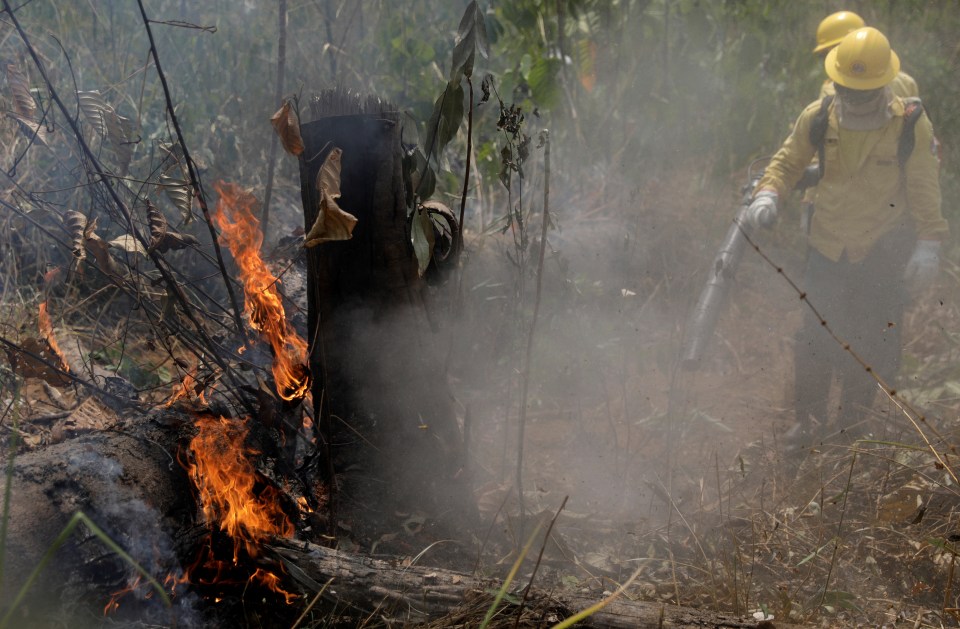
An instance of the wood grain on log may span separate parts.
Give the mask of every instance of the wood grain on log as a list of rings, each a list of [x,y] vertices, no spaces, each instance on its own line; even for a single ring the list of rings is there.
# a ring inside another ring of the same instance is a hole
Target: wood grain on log
[[[398,625],[436,621],[456,613],[461,606],[471,605],[485,611],[501,584],[498,580],[481,578],[473,575],[434,567],[405,566],[385,560],[351,554],[307,543],[288,540],[276,540],[269,548],[269,553],[283,562],[290,575],[307,591],[318,592],[329,581],[324,595],[328,600],[353,607],[360,612],[379,610],[380,615],[392,614]],[[615,629],[674,628],[700,627],[773,629],[774,623],[724,613],[704,611],[652,602],[634,601],[621,597],[583,621],[580,626]],[[602,597],[565,591],[551,591],[533,588],[526,605],[543,617],[566,618],[597,603]],[[507,615],[513,618],[516,612],[514,607]],[[777,622],[776,627],[792,626]]]

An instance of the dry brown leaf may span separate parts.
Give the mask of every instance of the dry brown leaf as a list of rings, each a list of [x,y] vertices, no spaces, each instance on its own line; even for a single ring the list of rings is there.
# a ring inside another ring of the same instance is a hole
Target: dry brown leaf
[[[63,217],[63,222],[70,236],[71,249],[74,259],[73,266],[77,265],[85,259],[85,251],[84,244],[85,234],[87,230],[87,217],[81,212],[70,210],[65,213]]]
[[[335,147],[326,158],[317,175],[316,185],[320,196],[319,211],[315,221],[309,232],[305,237],[305,247],[311,247],[325,242],[350,239],[357,220],[354,216],[342,210],[335,201],[340,197],[341,149]]]
[[[316,180],[316,188],[320,191],[325,190],[331,199],[335,199],[340,198],[341,194],[340,188],[341,178],[341,165],[342,151],[339,147],[334,147],[327,156],[318,172]]]
[[[96,261],[98,267],[104,272],[110,275],[120,276],[113,259],[109,252],[109,244],[104,241],[94,234],[93,234],[85,240],[85,247],[93,256]]]
[[[95,216],[89,219],[83,233],[85,239],[98,238],[98,236],[94,233],[97,227],[98,217]]]
[[[160,253],[165,253],[170,250],[180,250],[192,246],[196,246],[200,244],[198,240],[194,236],[173,231],[167,231],[164,236],[155,247],[150,247]]]
[[[184,224],[188,224],[193,221],[192,206],[193,195],[188,182],[182,177],[176,177],[169,175],[166,172],[160,175],[160,183],[163,188],[166,195],[172,201],[179,211]],[[175,164],[170,170],[180,170],[179,165]]]
[[[8,85],[10,86],[13,98],[14,110],[18,115],[28,120],[33,121],[35,117],[36,109],[36,104],[31,93],[25,76],[14,63],[7,63],[6,68],[6,76]]]
[[[296,113],[292,107],[291,103],[288,99],[283,105],[271,118],[271,123],[280,138],[284,150],[293,155],[298,156],[304,151],[304,144],[300,133],[299,122]]]
[[[118,423],[119,419],[116,413],[93,397],[89,397],[85,400],[67,417],[58,422],[53,430],[63,437],[73,436],[78,433],[92,431],[102,431],[110,428]]]
[[[150,236],[149,249],[152,250],[157,248],[168,232],[168,224],[165,216],[161,210],[151,203],[148,198],[146,205]]]
[[[45,339],[30,337],[20,342],[20,350],[7,350],[7,357],[13,371],[25,378],[38,378],[55,387],[66,387],[73,381],[62,370],[55,367],[61,364],[61,359],[53,350]]]
[[[143,256],[147,256],[147,251],[136,237],[126,234],[115,239],[106,244],[109,246],[130,253],[138,254]],[[90,246],[89,241],[88,243],[88,249]],[[100,240],[98,237],[96,240]]]
[[[344,211],[327,195],[325,191],[321,191],[322,198],[317,218],[309,233],[305,237],[305,247],[312,247],[325,242],[351,239],[353,230],[357,222],[356,217]]]
[[[8,116],[14,119],[18,124],[24,135],[32,140],[34,139],[42,145],[47,146],[49,143],[49,138],[50,134],[44,125],[29,118],[22,116],[15,112],[8,112]]]

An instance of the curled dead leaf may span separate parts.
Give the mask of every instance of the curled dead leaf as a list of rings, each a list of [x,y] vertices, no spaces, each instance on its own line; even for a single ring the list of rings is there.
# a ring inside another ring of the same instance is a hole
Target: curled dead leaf
[[[71,381],[57,366],[59,360],[45,340],[34,338],[26,338],[20,344],[20,350],[7,350],[7,357],[12,370],[25,378],[38,378],[56,387],[63,387],[69,385]]]
[[[85,247],[91,254],[96,261],[97,265],[101,270],[109,275],[119,276],[117,266],[113,258],[109,252],[110,245],[94,234],[85,240]]]
[[[198,239],[191,235],[173,231],[167,231],[164,236],[155,247],[150,247],[160,253],[164,253],[170,250],[181,250],[193,246],[197,246],[200,244]]]
[[[63,217],[63,222],[68,232],[70,239],[71,249],[74,259],[74,265],[80,263],[85,257],[85,249],[84,245],[85,233],[87,230],[87,217],[81,212],[70,210],[65,213]]]
[[[291,101],[286,100],[282,106],[271,118],[271,123],[280,138],[284,150],[293,155],[298,156],[304,151],[304,145],[300,132],[298,116],[291,105]]]
[[[146,206],[150,236],[149,249],[154,250],[166,235],[168,230],[168,224],[165,216],[161,210],[147,199]]]
[[[340,187],[341,177],[341,169],[342,149],[334,147],[327,156],[320,168],[315,182],[317,190],[324,190],[331,199],[338,199],[341,195]]]
[[[121,115],[109,104],[105,100],[98,90],[91,91],[77,91],[77,98],[81,110],[96,132],[106,143],[115,158],[117,168],[120,173],[126,172],[132,158],[134,145],[140,140],[133,140],[134,131],[134,123],[131,119]]]
[[[305,237],[304,247],[311,247],[325,242],[351,239],[353,230],[357,222],[356,217],[344,211],[327,195],[325,191],[321,191],[321,199],[319,212],[316,220],[310,231]]]
[[[357,220],[354,216],[344,211],[338,206],[336,199],[340,197],[340,182],[342,149],[334,147],[322,164],[317,176],[316,183],[320,198],[318,215],[312,227],[305,237],[305,247],[311,247],[325,242],[350,239]]]
[[[17,122],[20,129],[26,137],[44,146],[48,146],[50,133],[47,128],[42,123],[38,122],[14,112],[8,112],[8,116]]]
[[[160,183],[166,195],[174,204],[179,211],[184,224],[188,224],[193,220],[192,207],[192,202],[193,196],[188,182],[182,176],[178,178],[168,175],[166,172],[160,175]]]
[[[13,98],[14,111],[20,116],[27,120],[34,121],[36,110],[36,104],[30,90],[26,77],[19,69],[16,64],[8,61],[5,72],[7,83],[11,90]]]
[[[133,253],[145,256],[147,255],[147,251],[142,245],[134,236],[127,234],[110,241],[108,244],[109,246],[129,253]],[[89,242],[87,247],[90,247]]]

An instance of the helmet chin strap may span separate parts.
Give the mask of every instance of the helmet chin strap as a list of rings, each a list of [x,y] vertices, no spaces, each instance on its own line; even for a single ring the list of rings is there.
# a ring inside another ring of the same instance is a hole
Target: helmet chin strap
[[[836,110],[840,127],[852,130],[865,131],[874,130],[882,127],[891,119],[892,115],[889,106],[892,94],[888,86],[871,90],[853,90],[836,84],[837,99]]]

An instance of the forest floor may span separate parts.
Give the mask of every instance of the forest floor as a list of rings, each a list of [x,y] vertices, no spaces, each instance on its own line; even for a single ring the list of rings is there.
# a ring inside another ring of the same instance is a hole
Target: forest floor
[[[804,448],[787,450],[784,435],[792,426],[792,338],[800,323],[801,301],[788,283],[753,251],[747,251],[713,344],[698,371],[681,371],[676,360],[688,303],[663,297],[671,291],[695,293],[703,272],[674,273],[684,256],[700,257],[704,269],[733,212],[709,196],[691,199],[687,207],[721,206],[716,235],[703,234],[712,224],[683,216],[648,245],[629,243],[621,260],[597,263],[621,250],[625,230],[657,230],[616,212],[566,224],[555,242],[558,272],[576,294],[539,321],[525,429],[523,479],[527,535],[535,522],[545,527],[568,495],[536,577],[538,583],[592,591],[612,591],[639,569],[630,597],[739,613],[764,612],[779,619],[825,626],[957,626],[957,593],[953,583],[959,501],[953,448],[960,437],[956,328],[960,320],[960,297],[953,267],[944,269],[950,278],[917,298],[904,323],[905,356],[900,395],[929,418],[915,423],[900,405],[880,394],[865,421],[850,427],[836,414]],[[472,416],[473,470],[483,522],[495,522],[495,534],[479,542],[485,569],[511,563],[520,545],[516,485],[519,377],[501,364],[480,375],[473,371],[460,382],[460,393]],[[760,236],[758,243],[791,278],[800,278],[804,246],[790,228],[796,219],[788,211],[778,231]],[[475,360],[486,351],[479,341],[470,355]],[[655,282],[658,260],[668,270]],[[683,242],[701,242],[703,247],[677,247]]]
[[[626,597],[746,615],[757,613],[816,626],[957,626],[957,594],[953,585],[958,497],[952,448],[960,438],[959,339],[950,331],[960,329],[960,291],[955,267],[947,266],[942,284],[921,296],[905,321],[904,397],[930,415],[918,428],[894,402],[879,397],[856,442],[837,420],[822,429],[822,439],[792,452],[784,448],[784,435],[791,427],[792,337],[800,323],[801,303],[786,281],[753,251],[747,252],[712,344],[699,370],[681,371],[677,362],[685,317],[736,201],[690,187],[676,204],[704,212],[709,221],[684,213],[672,221],[666,195],[656,189],[632,205],[588,201],[602,208],[577,217],[559,216],[563,227],[553,234],[544,274],[544,297],[536,329],[523,442],[523,524],[516,490],[522,351],[530,331],[531,298],[513,299],[518,268],[510,234],[473,239],[465,263],[467,314],[463,327],[441,327],[453,339],[452,389],[470,437],[469,465],[482,525],[472,532],[457,528],[450,514],[379,508],[347,496],[338,529],[340,549],[503,577],[536,526],[540,536],[565,500],[538,568],[534,568],[538,537],[515,582],[600,595],[638,574]],[[50,429],[57,416],[53,389],[33,384],[25,391],[24,442],[29,449],[66,438],[75,426]],[[780,228],[757,241],[791,277],[799,277],[804,247],[791,231],[789,212]],[[165,383],[140,397],[160,404],[171,392]],[[523,272],[531,296],[533,272]],[[148,350],[141,348],[140,363],[150,363]],[[170,381],[154,372],[143,380]]]

